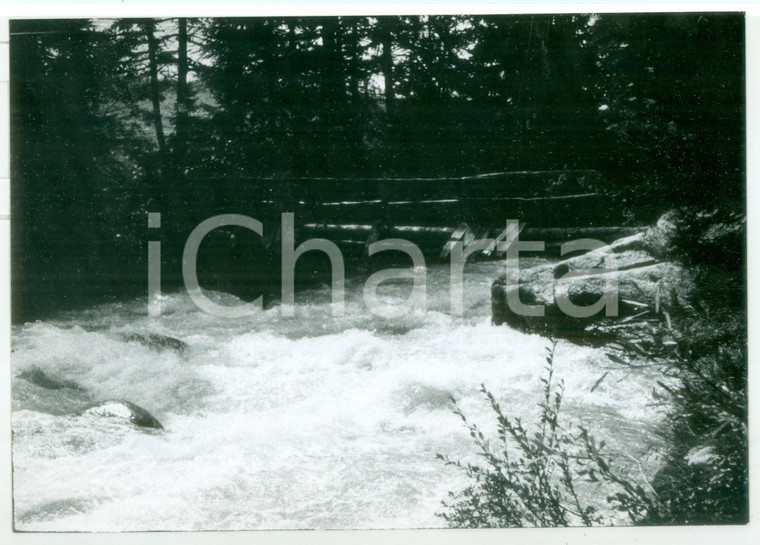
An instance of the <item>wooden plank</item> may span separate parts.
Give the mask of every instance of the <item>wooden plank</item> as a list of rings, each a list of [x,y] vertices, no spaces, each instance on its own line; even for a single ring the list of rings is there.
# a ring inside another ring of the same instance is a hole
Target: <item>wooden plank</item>
[[[514,239],[519,238],[520,234],[525,227],[525,224],[517,224],[517,226],[513,225],[508,226],[500,233],[483,253],[487,256],[491,256],[499,250],[499,245],[509,238]]]
[[[443,259],[448,258],[454,245],[461,242],[465,246],[474,240],[474,235],[469,226],[465,223],[461,223],[457,227],[441,250],[439,257]]]

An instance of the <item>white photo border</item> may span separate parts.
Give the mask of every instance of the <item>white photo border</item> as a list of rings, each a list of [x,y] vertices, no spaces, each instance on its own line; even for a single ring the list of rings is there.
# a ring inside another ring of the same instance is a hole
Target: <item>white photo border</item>
[[[10,242],[8,56],[8,20],[15,18],[133,17],[178,16],[354,15],[485,13],[503,13],[741,11],[746,12],[747,149],[747,210],[760,203],[760,148],[757,138],[760,132],[760,4],[750,3],[619,1],[576,2],[562,1],[536,3],[495,1],[407,0],[324,1],[286,0],[264,4],[244,1],[215,3],[199,0],[88,0],[76,2],[46,2],[28,1],[0,3],[0,542],[8,545],[67,544],[85,545],[105,543],[144,544],[160,541],[168,545],[219,543],[223,545],[252,544],[381,544],[500,544],[510,541],[518,543],[648,544],[683,542],[693,545],[723,542],[742,543],[757,542],[760,513],[759,472],[758,385],[758,343],[760,339],[760,304],[756,276],[760,268],[760,220],[750,212],[747,219],[749,366],[750,523],[743,526],[703,526],[608,528],[469,530],[377,530],[189,532],[79,533],[16,533],[12,527],[11,433],[10,416]]]

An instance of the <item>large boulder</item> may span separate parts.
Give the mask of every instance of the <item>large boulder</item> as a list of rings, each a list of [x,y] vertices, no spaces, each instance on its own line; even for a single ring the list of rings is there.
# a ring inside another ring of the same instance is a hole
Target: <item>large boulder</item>
[[[145,409],[128,401],[120,400],[110,400],[97,403],[83,410],[81,414],[85,416],[90,416],[119,419],[134,425],[138,427],[163,430],[164,428],[156,418]]]
[[[582,334],[590,324],[603,318],[624,319],[632,316],[650,317],[666,311],[672,314],[691,311],[695,287],[693,270],[678,261],[669,259],[671,247],[678,234],[678,224],[672,214],[666,214],[653,227],[600,248],[556,263],[542,265],[519,271],[519,281],[508,281],[505,274],[492,284],[492,319],[494,324],[504,324],[566,336]],[[610,304],[589,317],[568,311],[568,305],[559,299],[565,298],[576,307],[590,307],[604,298]],[[543,306],[543,315],[527,316],[511,307],[508,300],[517,295],[521,304]]]

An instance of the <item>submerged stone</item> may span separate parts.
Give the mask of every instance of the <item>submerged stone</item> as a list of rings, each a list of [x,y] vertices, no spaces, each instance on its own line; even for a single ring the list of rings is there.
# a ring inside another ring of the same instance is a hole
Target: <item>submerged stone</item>
[[[143,345],[156,350],[172,350],[180,352],[186,349],[188,345],[183,341],[169,336],[158,334],[128,333],[120,335],[122,339],[128,342],[137,342]]]
[[[413,383],[402,387],[396,394],[397,400],[404,414],[409,414],[417,410],[429,410],[427,411],[442,409],[450,410],[452,407],[452,393],[447,390],[438,388],[425,384]]]
[[[82,388],[58,387],[50,388],[31,382],[23,373],[16,376],[11,388],[12,396],[12,411],[28,410],[55,415],[63,415],[75,413],[92,403],[91,396]],[[58,385],[57,381],[53,384]]]
[[[59,380],[51,377],[37,367],[33,367],[20,373],[17,377],[25,380],[30,383],[45,389],[56,390],[67,388],[75,390],[81,390],[81,387],[77,384],[71,381],[65,380]]]

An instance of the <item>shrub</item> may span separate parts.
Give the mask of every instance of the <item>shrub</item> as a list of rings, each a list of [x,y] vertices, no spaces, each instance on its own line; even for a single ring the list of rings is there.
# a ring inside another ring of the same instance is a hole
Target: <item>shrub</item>
[[[438,455],[446,463],[464,470],[474,482],[463,491],[451,494],[442,517],[455,527],[555,526],[600,524],[603,518],[591,507],[581,504],[575,482],[579,478],[602,482],[610,488],[608,503],[639,524],[723,524],[748,522],[747,361],[747,330],[744,291],[731,272],[720,274],[700,267],[698,273],[700,299],[695,302],[695,312],[679,316],[677,321],[660,308],[644,324],[630,324],[617,343],[607,344],[611,361],[630,367],[657,367],[664,377],[652,396],[667,407],[669,417],[659,433],[665,439],[664,464],[651,483],[635,484],[613,469],[613,458],[604,452],[604,441],[598,442],[582,427],[572,434],[558,425],[563,389],[562,383],[552,385],[554,343],[549,350],[538,431],[530,433],[518,419],[507,419],[493,395],[481,386],[497,419],[499,444],[492,447],[477,426],[469,422],[455,402],[454,412],[464,421],[485,464],[466,464]]]
[[[445,511],[437,514],[454,527],[513,527],[536,526],[546,527],[602,524],[603,518],[594,506],[584,503],[579,495],[576,483],[579,478],[608,483],[610,494],[607,499],[612,507],[625,513],[635,523],[657,509],[655,493],[621,476],[613,467],[613,460],[604,451],[605,441],[598,442],[581,426],[572,434],[561,427],[559,419],[564,387],[561,381],[555,386],[552,382],[556,341],[547,351],[545,377],[541,379],[543,386],[540,417],[535,431],[530,431],[520,420],[507,418],[493,395],[481,384],[481,391],[488,401],[497,421],[498,443],[492,446],[476,424],[470,422],[452,397],[454,412],[463,421],[483,460],[483,464],[461,463],[441,454],[436,456],[447,464],[461,469],[474,481],[462,491],[449,493],[450,502],[442,501]]]
[[[668,325],[667,329],[673,341],[669,351],[662,350],[651,340],[647,344],[652,347],[645,353],[627,350],[626,363],[630,365],[658,363],[671,386],[661,383],[662,393],[656,395],[669,406],[669,419],[661,432],[668,446],[663,467],[652,482],[659,496],[659,510],[649,512],[642,522],[649,524],[717,524],[742,523],[748,520],[747,373],[746,322],[741,314],[733,310],[712,308],[700,315],[683,321],[677,329]]]

